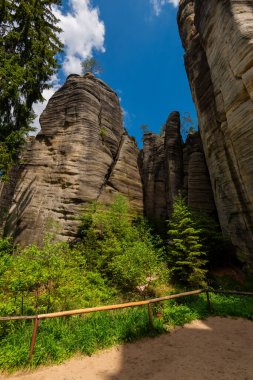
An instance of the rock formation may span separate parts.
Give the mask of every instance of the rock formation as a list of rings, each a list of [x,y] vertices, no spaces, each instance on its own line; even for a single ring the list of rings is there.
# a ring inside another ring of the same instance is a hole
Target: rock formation
[[[13,169],[10,183],[0,187],[0,203],[2,211],[2,224],[7,213],[5,232],[14,236],[16,242],[25,245],[32,243],[41,244],[43,237],[51,224],[55,222],[56,239],[67,240],[77,237],[78,216],[91,201],[98,201],[109,205],[117,194],[124,194],[128,199],[133,210],[145,214],[154,221],[161,222],[168,218],[172,210],[173,200],[181,189],[188,197],[188,202],[192,207],[210,212],[214,210],[211,187],[200,138],[198,134],[189,136],[185,145],[182,141],[180,131],[180,116],[178,112],[171,113],[164,127],[162,136],[151,133],[145,134],[143,150],[139,150],[134,139],[128,136],[123,127],[122,114],[117,95],[103,82],[88,73],[85,77],[74,75],[69,76],[65,84],[54,94],[40,118],[42,131],[29,142],[19,167]]]
[[[153,133],[145,133],[143,141],[142,168],[145,212],[146,216],[156,221],[161,219],[165,219],[167,215],[166,192],[165,162],[164,138],[161,137]]]
[[[192,209],[200,210],[216,217],[216,211],[210,179],[203,150],[203,145],[199,133],[192,133],[194,134],[189,134],[186,140],[183,151],[183,160],[184,170],[183,179],[184,183],[183,185],[184,193],[187,194],[188,202]]]
[[[181,190],[187,196],[188,203],[192,208],[204,211],[210,214],[215,213],[215,208],[208,170],[206,164],[201,140],[198,133],[189,134],[185,144],[182,141],[180,130],[180,116],[178,112],[172,112],[168,118],[164,127],[162,136],[152,133],[148,133],[144,134],[143,148],[142,161],[143,159],[142,171],[144,194],[144,209],[147,216],[156,221],[168,219],[171,213],[174,199]]]
[[[232,243],[236,246],[238,258],[253,269],[253,142],[253,2],[246,0],[181,0],[178,15],[178,21],[180,33],[185,52],[185,64],[194,101],[197,109],[202,140],[220,222],[224,234],[231,239]]]
[[[7,233],[14,235],[16,242],[23,244],[34,243],[40,244],[47,228],[47,224],[52,221],[57,221],[57,239],[64,240],[76,236],[78,222],[77,217],[87,202],[98,200],[109,202],[113,197],[116,190],[128,196],[130,203],[138,211],[143,211],[143,197],[142,184],[138,166],[138,157],[139,151],[134,140],[129,138],[125,133],[122,122],[122,113],[117,95],[103,82],[89,73],[85,77],[74,75],[69,76],[65,84],[53,95],[40,119],[41,131],[27,150],[24,156],[18,181],[15,188],[14,195],[5,228]]]
[[[177,195],[179,190],[182,189],[183,170],[182,159],[182,141],[180,131],[180,116],[178,112],[172,112],[163,128],[164,131],[162,137],[153,133],[148,133],[144,134],[143,147],[143,163],[142,170],[144,189],[144,202],[146,215],[156,220],[166,219],[169,215],[172,209],[173,199]]]

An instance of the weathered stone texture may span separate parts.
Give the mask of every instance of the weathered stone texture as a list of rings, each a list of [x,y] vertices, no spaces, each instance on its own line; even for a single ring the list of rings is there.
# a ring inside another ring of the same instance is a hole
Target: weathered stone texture
[[[189,206],[194,209],[201,210],[210,214],[216,214],[216,212],[211,184],[209,175],[203,150],[202,142],[200,136],[198,132],[188,135],[183,151],[184,175],[184,193],[187,194],[188,202]]]
[[[22,177],[17,184],[6,228],[12,234],[16,237],[16,241],[24,245],[31,242],[40,244],[47,228],[47,224],[53,220],[58,222],[56,238],[68,240],[76,235],[78,221],[77,217],[86,202],[100,200],[102,194],[110,188],[128,195],[129,200],[138,210],[142,210],[142,185],[138,165],[138,151],[134,143],[125,134],[122,122],[122,114],[117,95],[103,82],[88,73],[85,77],[74,75],[69,76],[65,84],[53,95],[40,119],[41,131],[25,154]],[[120,167],[126,167],[125,173],[119,173]]]
[[[165,159],[164,138],[153,133],[145,133],[143,141],[143,155],[142,172],[144,195],[144,207],[146,216],[154,220],[158,220],[165,219],[167,216],[166,185],[167,179],[165,169]]]
[[[253,131],[253,2],[246,0],[182,0],[179,8],[178,19],[180,33],[185,52],[185,64],[193,96],[198,113],[201,135],[218,213],[224,235],[228,236],[237,249],[238,257],[252,267],[253,265]]]
[[[170,216],[174,199],[180,190],[184,190],[192,207],[210,212],[213,208],[212,195],[208,181],[208,175],[200,138],[196,135],[190,137],[184,145],[180,133],[180,116],[178,112],[172,112],[165,123],[162,136],[151,133],[145,133],[143,151],[139,150],[134,139],[128,136],[122,125],[122,114],[117,95],[103,82],[89,73],[84,77],[73,75],[69,76],[65,84],[53,95],[40,119],[42,130],[28,145],[19,169],[5,189],[0,188],[0,205],[9,209],[7,221],[5,227],[6,232],[14,236],[16,242],[25,245],[32,243],[41,244],[47,230],[52,231],[52,222],[58,223],[53,229],[58,240],[67,240],[77,237],[78,216],[91,201],[98,201],[107,205],[111,203],[117,194],[122,194],[128,198],[131,208],[137,212],[144,213],[154,221],[162,222]]]
[[[147,216],[155,220],[165,220],[171,215],[174,198],[181,190],[187,197],[188,203],[192,208],[211,213],[215,212],[215,208],[208,170],[206,164],[200,137],[198,133],[193,134],[188,136],[185,145],[182,141],[180,131],[180,116],[178,112],[172,112],[165,123],[163,136],[159,136],[153,133],[148,133],[144,135],[143,155],[143,162],[142,169],[144,193],[144,209]]]
[[[180,114],[177,112],[172,112],[169,116],[166,122],[165,127],[164,145],[165,147],[165,163],[167,183],[166,189],[167,207],[167,215],[171,215],[173,203],[174,198],[178,195],[179,190],[182,189],[183,179],[183,159],[182,140],[180,130]]]
[[[140,152],[138,147],[134,138],[130,137],[126,134],[124,134],[121,139],[121,143],[119,147],[118,155],[114,161],[107,175],[99,197],[99,201],[105,204],[111,203],[114,195],[120,193],[130,200],[131,206],[136,212],[143,212],[143,189],[141,175],[138,160]]]

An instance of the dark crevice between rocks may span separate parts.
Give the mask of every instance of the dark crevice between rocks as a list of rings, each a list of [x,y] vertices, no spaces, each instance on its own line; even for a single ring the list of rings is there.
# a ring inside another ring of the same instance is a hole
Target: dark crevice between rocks
[[[99,190],[99,192],[96,200],[98,201],[106,185],[109,184],[108,182],[118,161],[121,150],[124,142],[124,138],[126,135],[124,132],[121,137],[115,157],[110,165],[106,174],[103,182]],[[111,184],[111,182],[110,181],[110,186],[113,187]]]

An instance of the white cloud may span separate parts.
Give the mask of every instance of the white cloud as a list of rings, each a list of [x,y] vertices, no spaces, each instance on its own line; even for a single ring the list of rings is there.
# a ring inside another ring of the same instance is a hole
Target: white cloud
[[[153,8],[154,12],[156,16],[159,16],[162,10],[162,7],[167,4],[170,4],[176,7],[179,5],[179,0],[150,0],[150,2]]]
[[[36,115],[37,115],[33,123],[33,127],[37,128],[36,129],[35,131],[30,134],[37,134],[37,133],[40,128],[39,118],[41,114],[45,108],[49,100],[58,89],[59,89],[60,85],[58,81],[58,80],[52,83],[52,87],[43,91],[43,96],[45,100],[42,102],[36,103],[33,105],[33,109]]]
[[[60,8],[56,7],[54,9],[54,14],[59,20],[59,26],[61,27],[62,31],[60,38],[64,45],[64,56],[62,65],[64,73],[68,75],[72,73],[81,74],[81,61],[92,55],[94,49],[98,51],[104,52],[105,27],[103,22],[99,18],[99,9],[92,7],[90,0],[68,0],[70,11],[66,14],[62,13]],[[54,93],[60,86],[59,78],[55,77],[52,80],[52,88],[43,91],[44,102],[34,104],[33,108],[37,116],[33,124],[37,131],[40,127],[39,122],[39,116],[45,108],[49,100]]]
[[[63,70],[67,75],[72,73],[81,74],[81,61],[92,54],[93,49],[103,52],[105,51],[104,45],[105,29],[104,23],[99,18],[99,12],[98,8],[92,8],[89,0],[68,0],[72,10],[66,14],[61,13],[59,8],[55,9],[55,15],[60,20],[59,24],[62,30],[61,39],[65,46],[65,53],[66,53],[63,64]]]

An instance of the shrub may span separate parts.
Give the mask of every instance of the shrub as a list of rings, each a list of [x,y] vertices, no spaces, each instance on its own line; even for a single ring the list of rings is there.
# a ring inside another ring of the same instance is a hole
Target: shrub
[[[7,261],[6,255],[1,257],[0,264],[1,279],[0,280],[0,314],[4,315],[17,314],[34,314],[94,305],[111,297],[113,293],[113,289],[109,290],[104,281],[98,273],[89,273],[86,268],[85,257],[76,249],[71,249],[67,243],[52,243],[47,241],[43,248],[32,245],[22,250],[18,249],[15,255],[9,256]]]
[[[162,250],[157,248],[158,238],[152,236],[150,228],[145,220],[132,214],[125,198],[121,196],[117,196],[113,204],[106,209],[101,204],[93,205],[81,218],[80,235],[82,239],[82,244],[79,248],[82,250],[87,262],[88,267],[98,270],[102,275],[116,285],[122,290],[134,290],[136,286],[145,284],[151,280],[164,278],[165,269],[161,258]]]
[[[14,249],[14,247],[11,238],[3,238],[5,239],[0,239],[0,257],[5,255],[9,255],[13,253]]]

